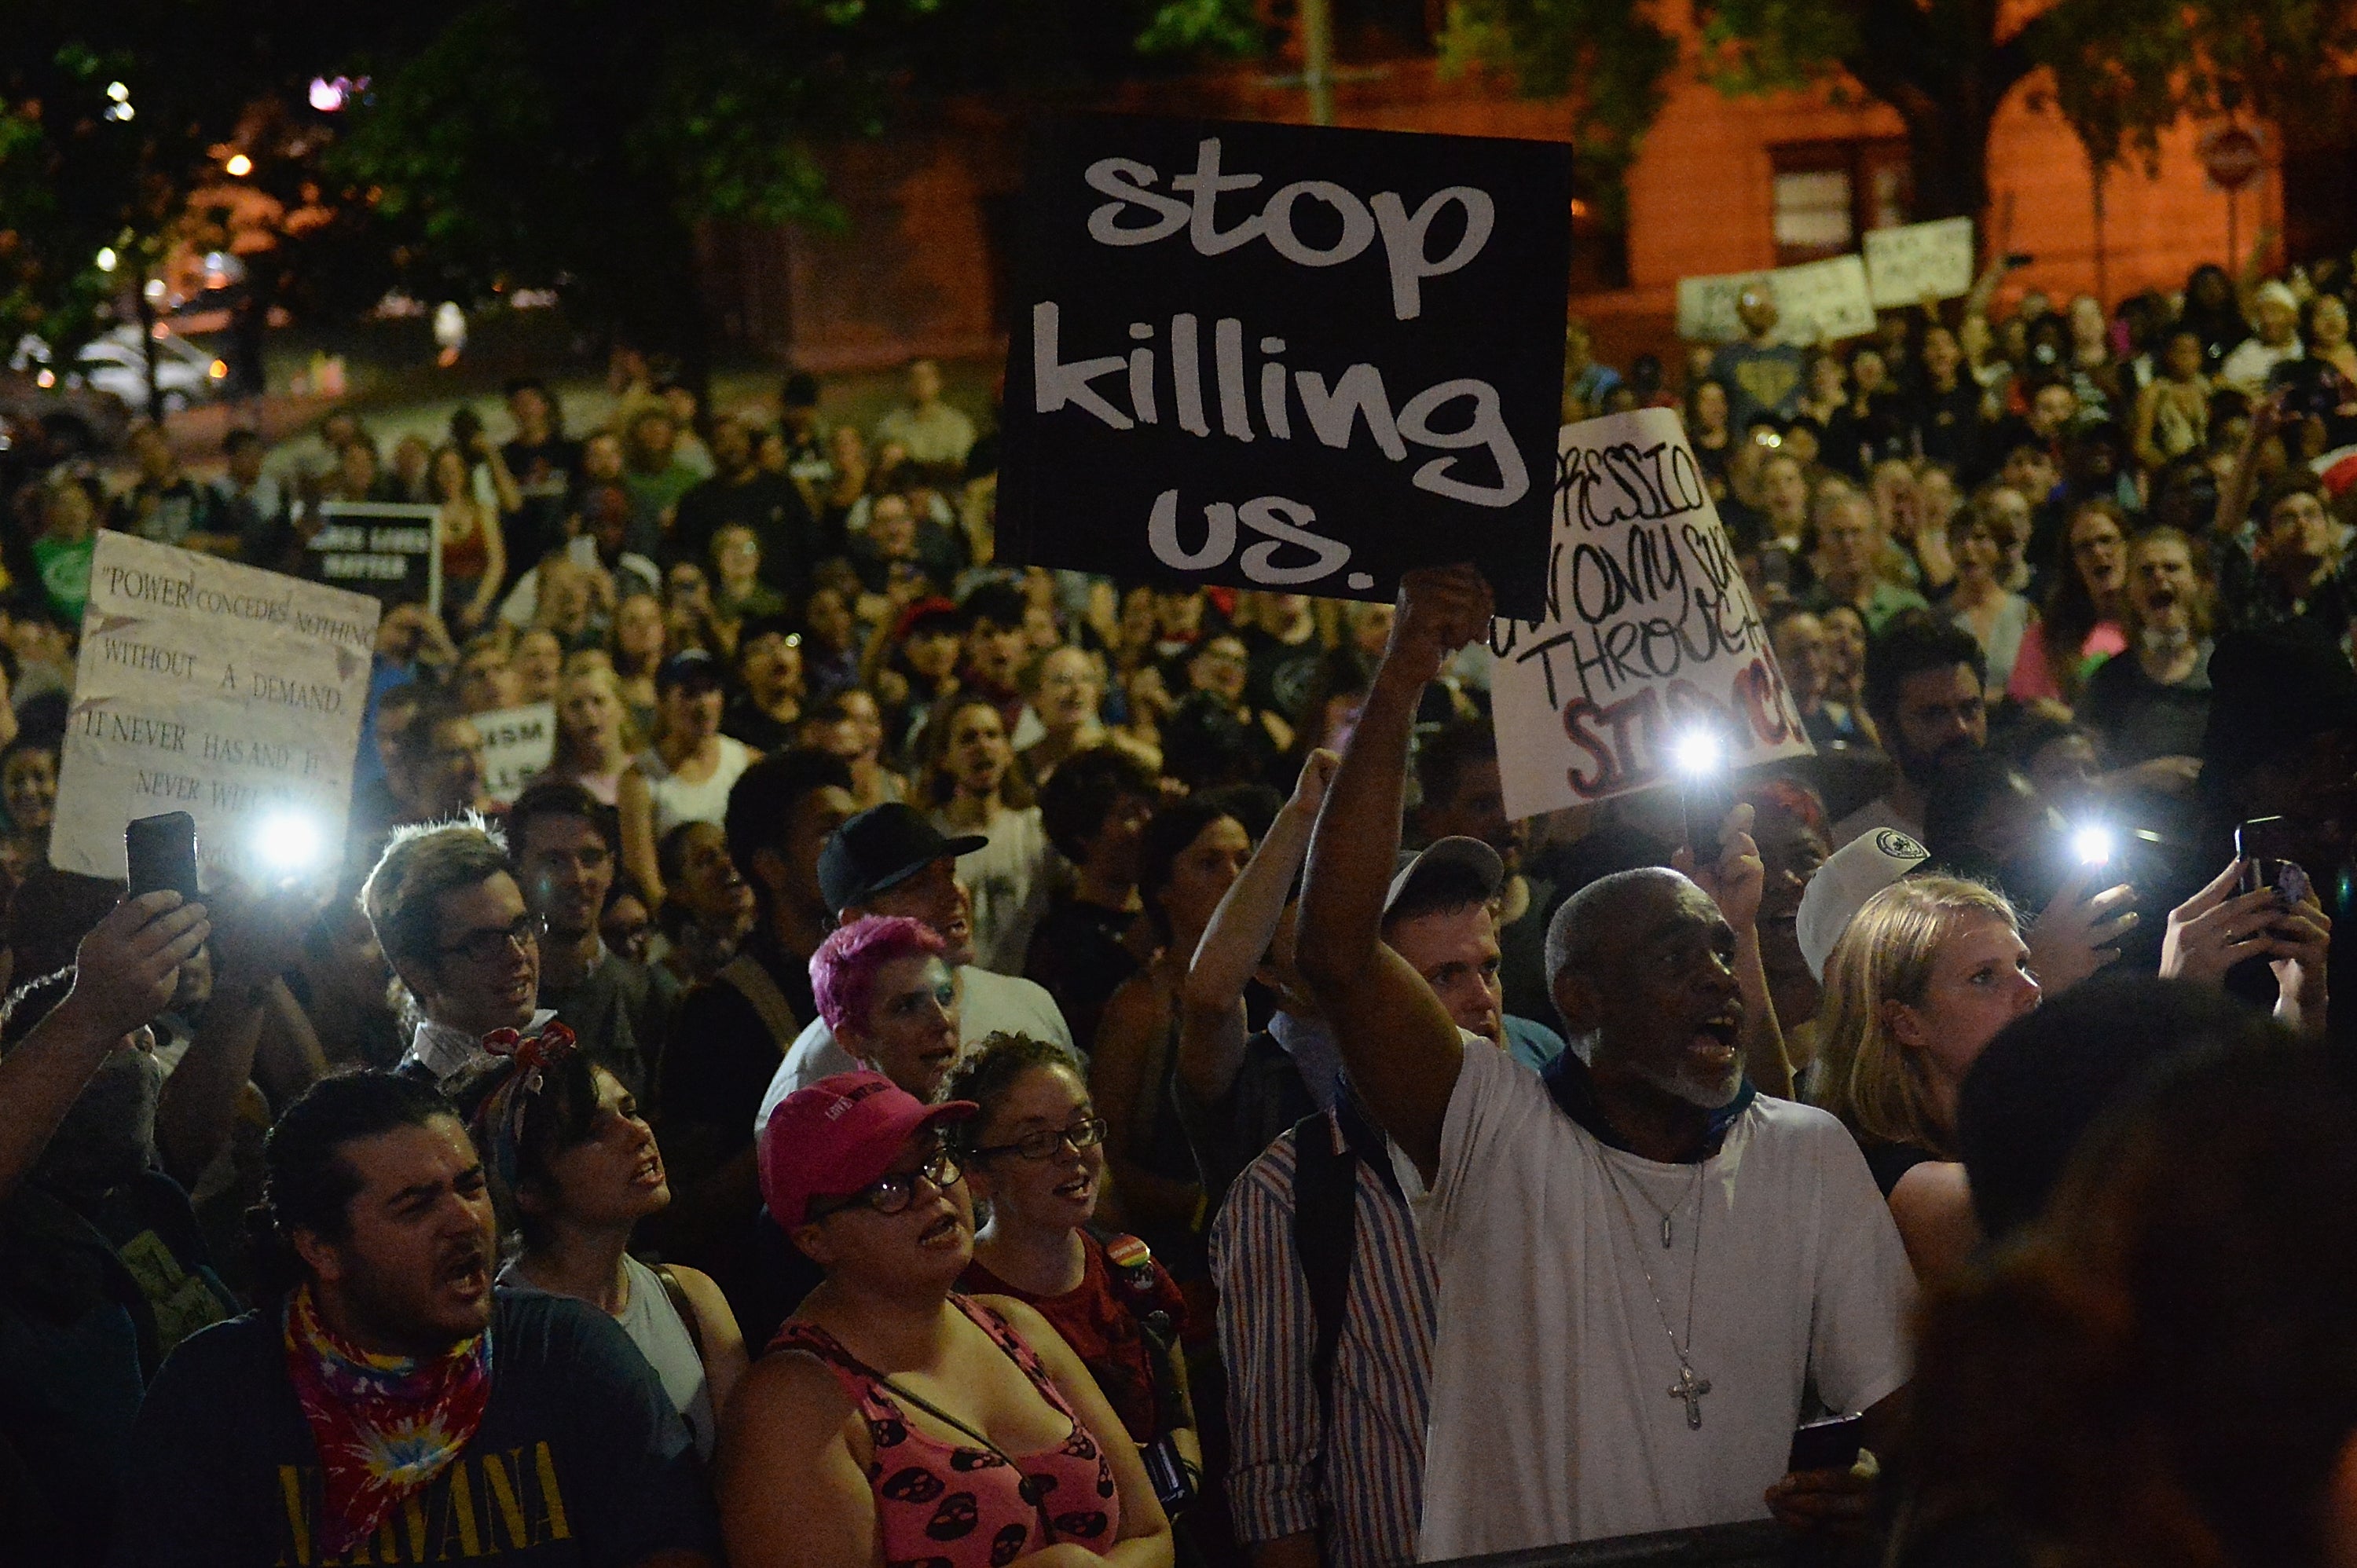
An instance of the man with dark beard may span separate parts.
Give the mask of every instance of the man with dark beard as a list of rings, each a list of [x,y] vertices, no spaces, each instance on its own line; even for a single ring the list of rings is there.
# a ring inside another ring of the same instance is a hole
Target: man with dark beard
[[[652,1370],[614,1322],[585,1303],[559,1296],[493,1296],[496,1223],[483,1166],[455,1111],[430,1085],[394,1074],[361,1073],[320,1080],[288,1108],[268,1139],[263,1222],[274,1288],[258,1310],[191,1337],[163,1368],[133,1432],[123,1509],[111,1561],[116,1564],[445,1561],[492,1556],[518,1564],[605,1564],[696,1568],[717,1560],[716,1527],[694,1466],[690,1438]]]
[[[1546,951],[1555,1003],[1583,1046],[1538,1077],[1482,1048],[1382,931],[1415,707],[1446,659],[1489,627],[1490,589],[1469,566],[1409,572],[1382,666],[1318,818],[1302,897],[1297,961],[1334,1031],[1352,1083],[1388,1135],[1439,1286],[1419,1551],[1429,1561],[1758,1518],[1772,1512],[1796,1526],[1860,1521],[1867,1488],[1846,1469],[1786,1474],[1786,1457],[1808,1393],[1878,1430],[1909,1374],[1905,1324],[1912,1283],[1898,1236],[1854,1143],[1824,1112],[1752,1091],[1742,1049],[1770,1020],[1746,1026],[1763,872],[1744,811],[1729,816],[1719,865],[1698,868],[1717,895],[1675,871],[1652,866],[1602,878],[1567,899],[1551,924]]]
[[[1888,791],[1842,819],[1834,829],[1836,848],[1867,832],[1888,827],[1921,838],[1926,790],[1940,769],[1954,760],[1983,749],[1987,744],[1986,657],[1970,632],[1920,611],[1894,617],[1868,644],[1865,663],[1863,698],[1897,773]]]

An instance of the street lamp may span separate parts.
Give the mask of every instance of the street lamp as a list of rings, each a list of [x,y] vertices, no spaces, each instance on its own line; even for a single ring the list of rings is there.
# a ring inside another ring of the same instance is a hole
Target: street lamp
[[[253,160],[245,153],[238,152],[228,158],[224,165],[225,172],[232,177],[242,177],[250,174],[253,167]]]

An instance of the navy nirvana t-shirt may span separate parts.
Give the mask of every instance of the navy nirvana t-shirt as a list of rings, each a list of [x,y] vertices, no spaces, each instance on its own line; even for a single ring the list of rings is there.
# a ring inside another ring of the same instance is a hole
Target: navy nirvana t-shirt
[[[395,1509],[370,1542],[331,1558],[320,1544],[321,1476],[317,1449],[287,1378],[277,1312],[252,1313],[189,1337],[163,1366],[135,1424],[111,1563],[127,1568],[166,1563],[246,1568],[327,1568],[328,1564],[489,1562],[522,1568],[618,1568],[665,1550],[718,1551],[716,1520],[687,1433],[647,1362],[614,1323],[584,1304],[566,1298],[499,1296],[493,1308],[493,1390],[476,1439],[424,1490]]]

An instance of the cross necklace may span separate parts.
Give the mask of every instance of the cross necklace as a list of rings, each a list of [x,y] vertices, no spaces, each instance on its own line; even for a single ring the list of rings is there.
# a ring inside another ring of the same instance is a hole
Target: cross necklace
[[[1642,1234],[1617,1168],[1608,1161],[1604,1166],[1632,1236],[1641,1273],[1681,1371],[1677,1380],[1665,1392],[1684,1402],[1688,1428],[1698,1431],[1702,1423],[1701,1398],[1712,1391],[1710,1380],[1696,1376],[1690,1357],[1693,1341],[1695,1300],[1698,1293],[1699,1247],[1703,1208],[1703,1162],[1696,1162],[1695,1192],[1695,1218],[1690,1264],[1684,1344],[1681,1345],[1647,1263]],[[1669,1245],[1670,1217],[1675,1208],[1663,1215],[1663,1246]],[[1658,1208],[1647,1194],[1648,1206]]]

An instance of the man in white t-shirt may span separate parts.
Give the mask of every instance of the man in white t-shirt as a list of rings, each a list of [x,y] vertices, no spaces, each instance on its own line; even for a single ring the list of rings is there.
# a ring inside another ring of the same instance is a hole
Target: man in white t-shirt
[[[1422,690],[1453,650],[1488,629],[1491,595],[1470,567],[1410,573],[1390,644],[1317,826],[1303,898],[1297,961],[1334,1027],[1352,1079],[1388,1133],[1440,1284],[1419,1554],[1433,1561],[1765,1517],[1809,1527],[1862,1519],[1867,1484],[1841,1470],[1786,1475],[1786,1458],[1810,1389],[1836,1412],[1864,1412],[1869,1446],[1882,1434],[1910,1369],[1904,1325],[1914,1285],[1899,1238],[1855,1144],[1832,1117],[1754,1092],[1743,1075],[1745,1042],[1768,1042],[1763,1071],[1782,1053],[1760,1015],[1746,1029],[1745,993],[1760,993],[1754,917],[1763,876],[1748,835],[1734,832],[1711,878],[1728,910],[1678,872],[1652,867],[1597,882],[1569,898],[1550,927],[1546,972],[1568,1032],[1587,1041],[1537,1078],[1494,1051],[1474,1049],[1420,975],[1380,940],[1381,908],[1395,851],[1409,736]]]
[[[992,972],[974,966],[970,895],[956,872],[956,859],[985,843],[979,834],[946,839],[924,814],[903,803],[886,803],[855,815],[834,831],[822,851],[817,871],[822,894],[838,925],[866,916],[908,916],[927,924],[949,944],[944,956],[958,989],[961,1043],[971,1044],[996,1032],[1021,1033],[1071,1047],[1070,1030],[1049,993],[1032,981]],[[814,1018],[789,1047],[756,1113],[756,1139],[776,1105],[795,1090],[836,1073],[856,1070],[862,1066],[837,1044],[823,1018]]]

